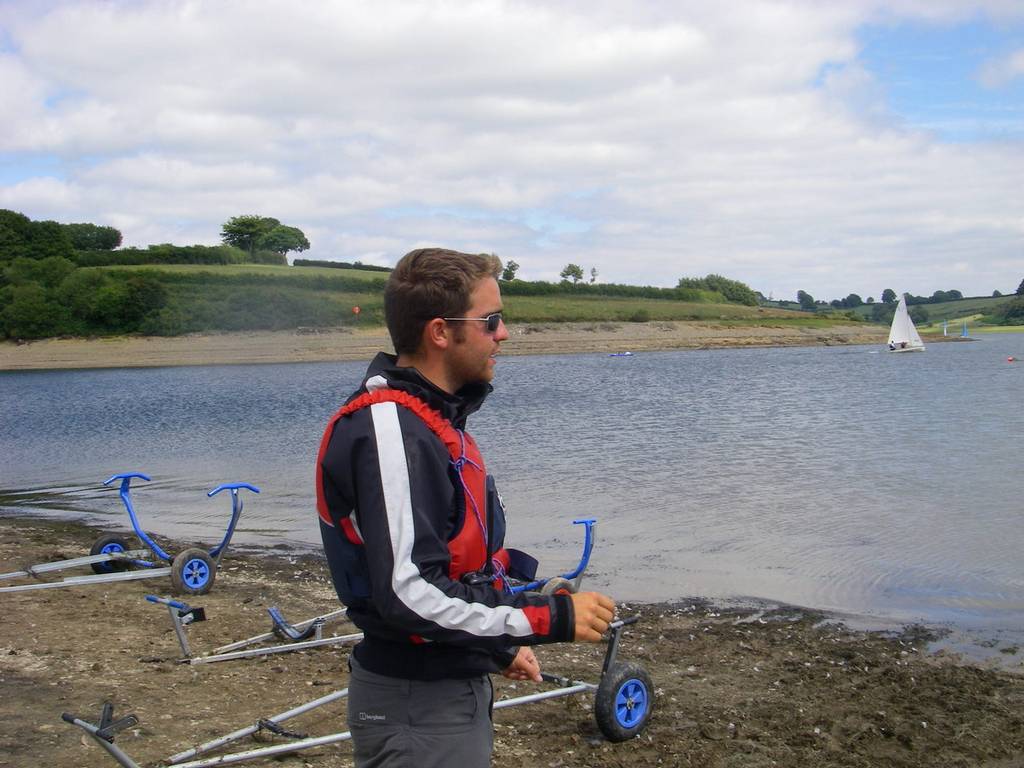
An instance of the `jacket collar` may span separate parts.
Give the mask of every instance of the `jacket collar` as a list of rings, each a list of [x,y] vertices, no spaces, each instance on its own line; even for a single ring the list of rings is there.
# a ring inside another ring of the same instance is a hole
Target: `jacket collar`
[[[363,383],[364,390],[369,379],[380,376],[386,380],[388,387],[407,392],[422,400],[429,406],[438,411],[457,428],[464,429],[467,417],[478,410],[493,388],[488,382],[469,383],[454,394],[446,392],[428,380],[415,367],[398,367],[397,356],[381,352],[371,362]]]

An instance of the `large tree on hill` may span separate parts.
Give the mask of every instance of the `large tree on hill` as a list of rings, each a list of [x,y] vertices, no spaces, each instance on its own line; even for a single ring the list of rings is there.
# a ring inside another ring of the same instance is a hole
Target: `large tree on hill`
[[[811,295],[802,290],[798,290],[797,295],[797,300],[801,306],[802,309],[807,310],[813,310],[815,307],[815,300]]]
[[[224,243],[247,251],[252,259],[260,239],[281,223],[277,219],[255,215],[241,215],[233,217],[222,225],[221,239]]]
[[[309,241],[300,229],[283,225],[276,218],[253,215],[234,216],[222,226],[221,238],[224,243],[237,247],[249,253],[250,259],[254,262],[256,251],[261,250],[271,251],[284,256],[290,251],[303,251],[310,247]]]
[[[260,238],[257,244],[259,248],[277,253],[283,256],[290,251],[300,252],[308,249],[311,245],[303,232],[297,228],[278,224]]]
[[[897,297],[893,289],[888,288],[883,290],[881,297],[881,301],[886,304],[896,303]]]

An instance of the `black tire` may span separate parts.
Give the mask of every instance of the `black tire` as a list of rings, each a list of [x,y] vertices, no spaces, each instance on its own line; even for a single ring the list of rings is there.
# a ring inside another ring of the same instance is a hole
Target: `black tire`
[[[177,594],[190,594],[195,595],[206,594],[211,590],[215,580],[217,567],[215,562],[206,551],[198,548],[191,548],[185,550],[177,555],[172,562],[171,573],[172,593]]]
[[[607,739],[613,742],[625,741],[641,733],[647,725],[654,706],[654,687],[646,670],[638,664],[617,662],[602,676],[595,697],[595,716],[598,726]]]
[[[543,595],[566,594],[572,594],[578,591],[574,582],[562,577],[554,577],[550,579],[541,587],[540,592]]]
[[[124,537],[112,534],[105,534],[96,539],[90,550],[90,555],[108,554],[128,551],[128,544]],[[125,561],[105,561],[107,562],[92,563],[91,568],[97,574],[108,574],[128,570],[131,565]]]

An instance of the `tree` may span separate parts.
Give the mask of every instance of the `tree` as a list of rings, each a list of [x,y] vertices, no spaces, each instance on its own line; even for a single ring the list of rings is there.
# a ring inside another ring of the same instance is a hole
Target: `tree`
[[[242,215],[233,217],[222,226],[221,238],[224,243],[248,251],[250,261],[256,261],[256,250],[267,250],[283,256],[290,251],[303,251],[310,247],[309,241],[299,228],[282,225],[280,221],[274,218],[255,215]]]
[[[505,265],[500,278],[504,281],[510,281],[514,280],[520,265],[515,260],[509,260]]]
[[[995,298],[1002,297],[1003,294],[997,289],[993,291],[992,296],[993,297]]]
[[[886,304],[892,304],[897,302],[897,297],[895,293],[892,289],[888,288],[883,290],[881,297],[881,301]]]
[[[134,276],[123,279],[116,278],[101,270],[79,269],[69,275],[60,285],[56,294],[61,306],[66,307],[72,316],[88,326],[101,328],[108,331],[127,332],[135,331],[144,317],[159,310],[166,305],[168,297],[167,289],[156,278],[145,276]]]
[[[260,249],[272,251],[284,256],[290,251],[300,252],[309,249],[310,243],[302,231],[297,228],[283,225],[277,225],[260,237],[257,244]]]
[[[1024,280],[1022,280],[1020,284],[1015,293],[1015,295],[1020,296],[1024,296]]]
[[[60,327],[62,315],[66,313],[66,308],[50,299],[45,289],[38,283],[31,282],[18,285],[13,285],[0,289],[0,326],[7,338],[41,338],[53,335]]]
[[[106,226],[100,226],[89,223],[74,223],[61,225],[76,250],[98,250],[107,251],[112,250],[120,246],[122,242],[122,233],[114,227]]]
[[[866,299],[865,303],[870,305],[875,303],[875,298],[870,296]]]
[[[883,323],[887,325],[891,322],[896,309],[893,304],[879,303],[872,306],[871,319],[874,322]]]
[[[560,274],[560,277],[564,280],[572,279],[574,285],[584,278],[583,269],[578,265],[570,263],[564,268]]]
[[[280,224],[279,220],[252,215],[242,215],[233,217],[222,226],[221,238],[224,243],[237,247],[248,252],[251,258],[255,252],[258,241],[265,234]]]
[[[28,236],[28,231],[31,225],[31,220],[23,214],[7,209],[0,209],[0,261],[12,260],[18,256],[23,255],[22,249]]]
[[[74,263],[64,257],[54,256],[43,259],[32,259],[24,257],[18,257],[3,270],[3,278],[7,283],[18,285],[33,282],[41,284],[46,289],[56,288],[76,267]]]
[[[249,261],[257,261],[256,251],[268,251],[280,255],[282,259],[271,259],[271,261],[288,263],[287,256],[289,251],[306,251],[310,246],[303,231],[297,227],[284,225],[277,219],[266,216],[245,215],[231,217],[220,227],[220,239],[226,244],[249,252]]]
[[[598,271],[596,267],[592,267],[590,271],[590,283],[595,284],[598,276]]]
[[[929,314],[923,306],[919,305],[914,305],[909,312],[909,316],[914,323],[919,325],[928,323],[929,318]]]
[[[960,300],[964,297],[961,292],[955,289],[948,291],[943,291],[939,290],[934,292],[932,296],[927,301],[927,303],[938,303],[950,301]]]
[[[758,293],[744,283],[715,274],[710,274],[702,278],[680,278],[676,288],[686,288],[718,292],[728,301],[750,306],[758,306]]]
[[[844,306],[850,308],[854,308],[860,306],[864,303],[860,296],[854,293],[852,293],[844,299]]]
[[[0,261],[12,261],[20,256],[35,259],[44,259],[52,257],[74,258],[74,249],[70,239],[60,224],[54,221],[33,221],[22,214],[4,208],[0,213]]]
[[[103,270],[87,269],[77,269],[64,279],[57,290],[57,299],[61,305],[67,307],[72,316],[91,323],[94,319],[94,300],[101,290],[110,282],[109,273]]]
[[[813,310],[815,306],[815,300],[811,295],[802,290],[798,290],[797,295],[797,300],[803,310]]]

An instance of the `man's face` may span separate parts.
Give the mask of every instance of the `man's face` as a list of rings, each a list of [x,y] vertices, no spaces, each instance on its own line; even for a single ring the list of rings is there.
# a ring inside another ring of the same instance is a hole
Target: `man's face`
[[[503,321],[499,325],[496,332],[487,332],[486,323],[478,320],[452,321],[453,341],[446,356],[449,378],[457,389],[469,383],[490,382],[493,378],[496,359],[500,343],[509,336]],[[503,306],[497,281],[489,277],[478,280],[470,295],[470,305],[464,316],[474,318],[483,318],[493,313],[502,311]]]

